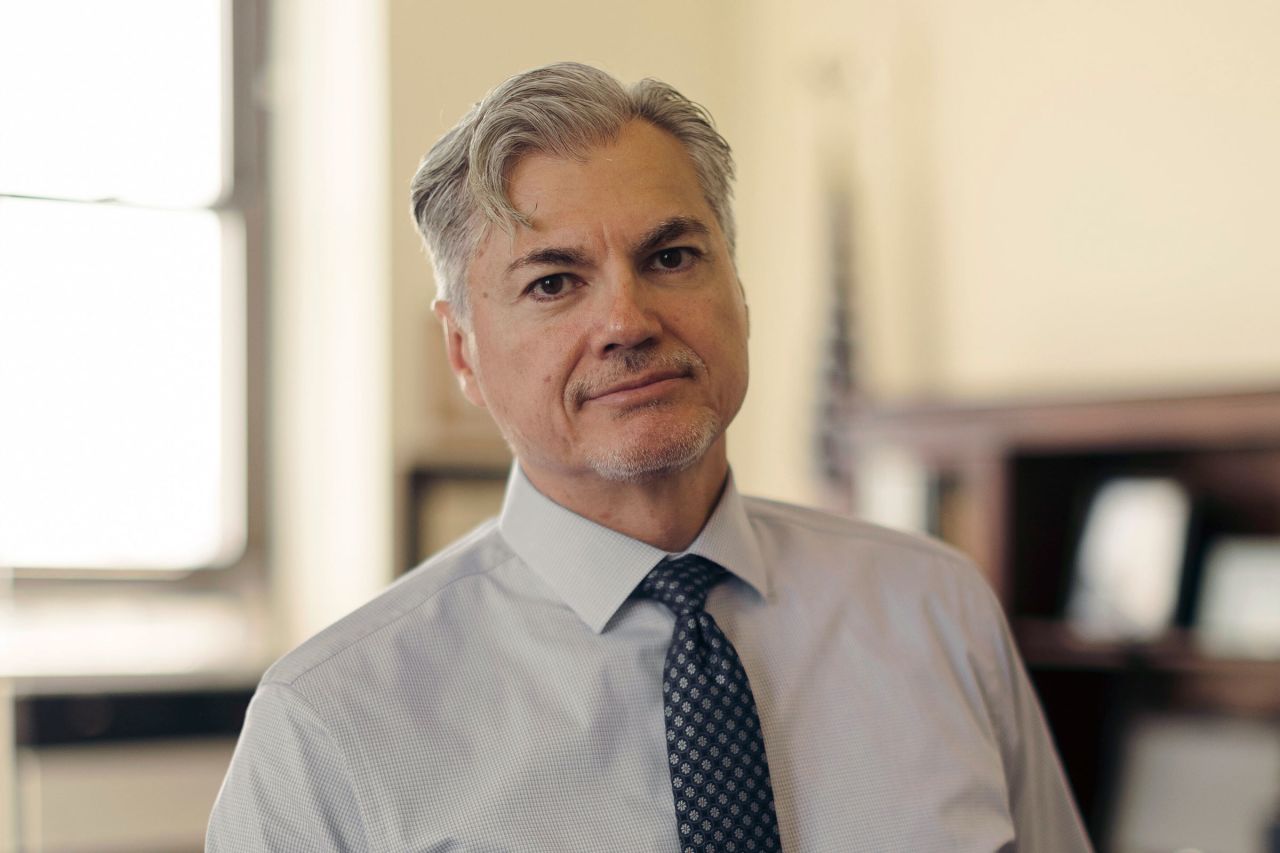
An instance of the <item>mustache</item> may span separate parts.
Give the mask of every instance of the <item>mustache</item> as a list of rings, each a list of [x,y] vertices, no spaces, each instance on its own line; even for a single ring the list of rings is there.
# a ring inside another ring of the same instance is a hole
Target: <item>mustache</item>
[[[621,351],[612,358],[604,374],[573,380],[567,387],[567,396],[575,408],[579,408],[588,401],[614,386],[627,380],[637,374],[660,371],[672,371],[687,376],[706,369],[705,362],[692,350],[680,348],[661,352],[650,349],[630,349]]]

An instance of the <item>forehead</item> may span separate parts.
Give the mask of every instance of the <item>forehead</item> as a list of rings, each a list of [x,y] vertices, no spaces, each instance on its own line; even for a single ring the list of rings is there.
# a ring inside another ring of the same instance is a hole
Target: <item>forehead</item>
[[[512,205],[528,218],[532,228],[517,228],[516,244],[525,243],[560,230],[625,229],[648,229],[656,221],[677,216],[695,217],[715,228],[714,219],[703,195],[693,163],[683,145],[670,134],[640,119],[625,125],[614,142],[588,149],[581,158],[565,158],[537,153],[522,158],[509,170],[507,188]]]

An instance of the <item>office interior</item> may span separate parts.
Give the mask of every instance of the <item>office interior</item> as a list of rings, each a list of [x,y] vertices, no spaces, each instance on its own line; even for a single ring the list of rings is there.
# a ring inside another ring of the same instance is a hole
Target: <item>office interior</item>
[[[646,4],[289,0],[65,1],[0,8],[0,372],[0,849],[40,851],[197,851],[253,685],[270,661],[361,603],[496,508],[511,457],[484,413],[465,403],[449,373],[431,306],[435,284],[408,214],[408,183],[422,154],[482,93],[513,72],[567,58],[600,65],[625,81],[660,77],[707,107],[736,151],[739,274],[751,309],[751,390],[728,438],[733,473],[743,491],[938,535],[975,557],[1004,603],[1095,845],[1113,853],[1280,850],[1280,173],[1280,5],[1260,0],[1213,3],[872,0],[659,0]]]

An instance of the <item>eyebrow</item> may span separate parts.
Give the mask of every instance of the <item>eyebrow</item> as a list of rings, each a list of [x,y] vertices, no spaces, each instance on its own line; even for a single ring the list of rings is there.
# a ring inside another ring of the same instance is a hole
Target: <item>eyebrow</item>
[[[681,216],[676,216],[663,221],[646,233],[633,245],[632,256],[644,257],[666,244],[683,236],[694,235],[704,236],[710,233],[708,226],[696,218]],[[571,247],[542,247],[531,251],[513,260],[506,269],[507,274],[531,266],[557,266],[582,267],[591,266],[585,251]]]
[[[546,247],[533,250],[517,258],[509,264],[506,270],[508,274],[525,267],[546,265],[551,266],[565,266],[582,267],[588,265],[586,255],[578,249],[563,247]]]
[[[707,236],[710,232],[708,226],[699,220],[691,217],[677,216],[663,221],[648,232],[633,246],[632,253],[635,257],[647,256],[669,242],[688,235]]]

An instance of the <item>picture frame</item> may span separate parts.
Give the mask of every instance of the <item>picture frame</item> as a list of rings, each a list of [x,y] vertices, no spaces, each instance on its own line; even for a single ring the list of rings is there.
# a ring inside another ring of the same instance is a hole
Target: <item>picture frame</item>
[[[404,572],[416,566],[441,549],[500,512],[510,470],[508,465],[428,465],[413,467],[408,476],[407,518],[401,565]]]
[[[1143,712],[1132,721],[1123,740],[1114,816],[1105,848],[1124,853],[1131,851],[1211,850],[1226,853],[1253,853],[1261,850],[1280,797],[1280,727],[1270,720],[1179,712]]]
[[[1187,490],[1174,479],[1156,476],[1119,476],[1102,482],[1093,494],[1077,546],[1066,616],[1075,633],[1088,639],[1104,641],[1149,641],[1165,633],[1174,624],[1191,527],[1192,500]]]
[[[1226,536],[1211,542],[1205,557],[1202,591],[1194,627],[1197,646],[1206,654],[1247,658],[1280,659],[1280,537],[1258,537]]]

